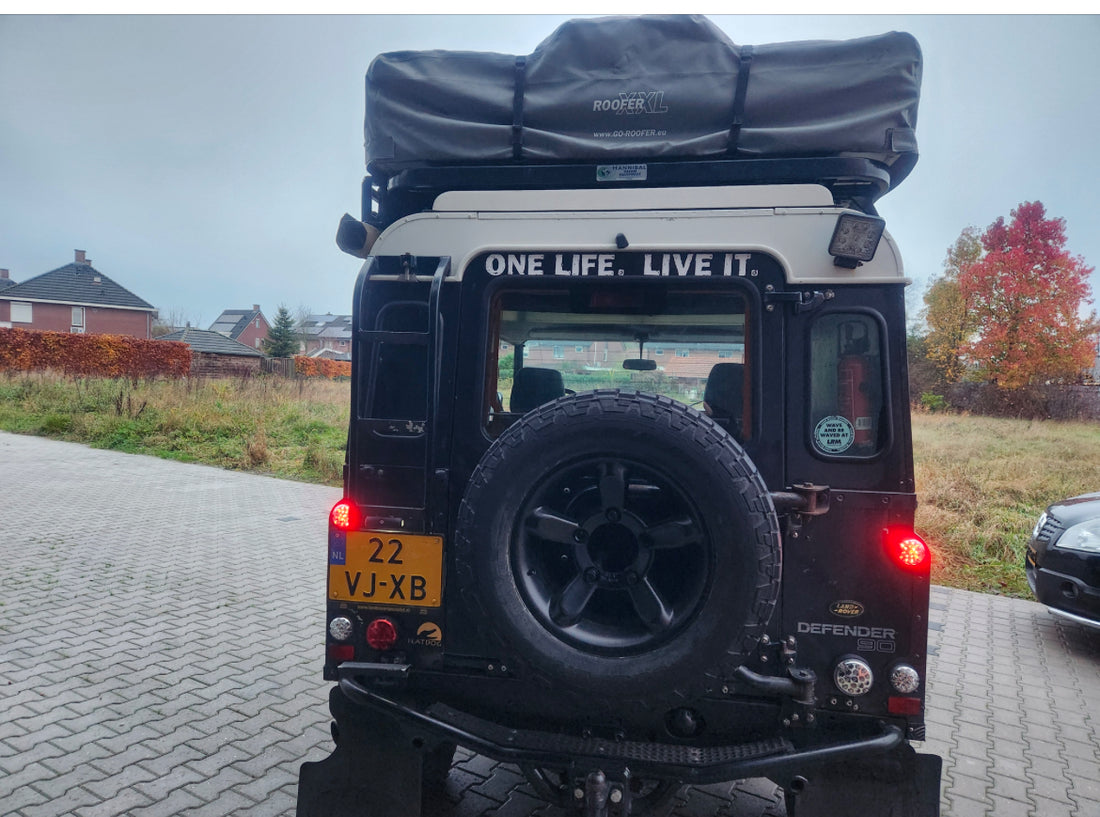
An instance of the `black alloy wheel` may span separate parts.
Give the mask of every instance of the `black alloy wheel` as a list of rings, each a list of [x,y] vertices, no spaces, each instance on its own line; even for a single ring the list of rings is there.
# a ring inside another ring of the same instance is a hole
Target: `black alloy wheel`
[[[587,653],[618,655],[648,651],[673,638],[694,618],[706,597],[714,564],[714,537],[707,533],[697,507],[684,490],[650,467],[639,462],[611,457],[597,457],[563,465],[536,489],[520,511],[513,537],[512,566],[515,580],[529,607],[555,637]]]

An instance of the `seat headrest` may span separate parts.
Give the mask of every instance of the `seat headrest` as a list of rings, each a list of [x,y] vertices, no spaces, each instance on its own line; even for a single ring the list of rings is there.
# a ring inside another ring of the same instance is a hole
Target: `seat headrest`
[[[525,367],[516,372],[510,399],[510,411],[520,413],[524,413],[564,395],[565,391],[562,375],[557,370],[534,367]]]

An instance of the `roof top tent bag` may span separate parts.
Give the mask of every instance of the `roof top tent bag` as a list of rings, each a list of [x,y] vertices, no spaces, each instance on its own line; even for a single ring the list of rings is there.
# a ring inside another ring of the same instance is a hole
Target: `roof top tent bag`
[[[441,51],[393,52],[374,59],[366,76],[366,153],[370,171],[381,176],[427,164],[572,163],[576,162],[853,156],[871,159],[888,168],[894,185],[906,175],[916,160],[915,129],[921,77],[921,56],[916,40],[899,32],[844,41],[813,41],[738,47],[710,21],[700,16],[642,16],[573,20],[562,25],[527,56]]]

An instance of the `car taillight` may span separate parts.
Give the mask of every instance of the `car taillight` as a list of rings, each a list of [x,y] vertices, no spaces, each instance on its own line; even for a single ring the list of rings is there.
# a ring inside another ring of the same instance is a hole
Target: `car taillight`
[[[928,545],[918,536],[910,530],[902,528],[890,528],[885,530],[884,535],[887,554],[893,563],[903,570],[914,572],[926,572],[930,569],[931,554]]]
[[[887,704],[887,709],[890,714],[912,716],[920,715],[922,710],[923,704],[921,698],[911,697],[889,696]]]
[[[329,644],[327,647],[327,655],[329,660],[337,663],[354,660],[354,646],[350,644]]]
[[[874,681],[873,673],[868,663],[858,656],[853,656],[842,659],[834,668],[833,681],[844,694],[852,697],[865,695],[870,691]]]
[[[367,627],[366,638],[368,645],[375,650],[384,651],[391,649],[397,641],[398,636],[396,628],[393,622],[385,618],[379,618],[372,621]]]
[[[920,676],[916,669],[906,664],[898,664],[892,669],[890,677],[891,684],[896,691],[905,695],[909,695],[914,693],[920,688]]]
[[[354,503],[346,499],[342,499],[330,510],[330,523],[334,528],[344,531],[352,530],[358,528],[360,521],[360,516],[358,508]]]

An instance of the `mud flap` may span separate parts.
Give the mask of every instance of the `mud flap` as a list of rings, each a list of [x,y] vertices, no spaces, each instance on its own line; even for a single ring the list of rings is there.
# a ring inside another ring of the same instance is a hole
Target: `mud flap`
[[[322,761],[303,763],[300,769],[296,817],[417,817],[421,816],[423,744],[399,726],[397,721],[377,712],[365,712],[350,703],[337,687],[333,687],[330,696],[330,710],[334,718],[335,751]]]
[[[850,814],[865,817],[939,817],[942,758],[936,755],[917,754],[909,744],[904,744],[883,757],[831,764],[813,770],[788,782],[784,787],[789,817],[835,817],[839,814]]]

